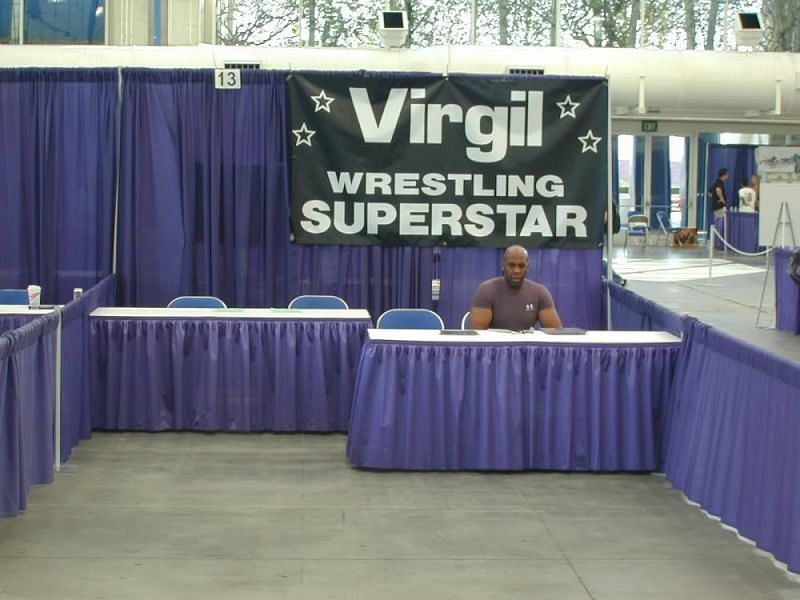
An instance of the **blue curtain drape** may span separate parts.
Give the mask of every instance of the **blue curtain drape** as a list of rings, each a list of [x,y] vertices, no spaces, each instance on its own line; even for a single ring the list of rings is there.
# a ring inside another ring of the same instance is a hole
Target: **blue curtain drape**
[[[500,274],[502,250],[480,248],[403,248],[339,246],[293,246],[292,252],[296,277],[295,294],[334,294],[345,298],[351,307],[365,307],[376,317],[386,309],[400,307],[432,308],[441,315],[447,327],[457,328],[465,312],[469,311],[474,292],[481,281]],[[529,277],[544,284],[551,291],[564,324],[596,330],[602,326],[601,283],[601,250],[531,249]],[[431,293],[431,281],[434,276],[441,279],[441,298],[434,303]]]
[[[528,277],[542,283],[550,290],[564,325],[592,329],[602,328],[603,320],[601,297],[602,293],[602,250],[534,249],[530,251],[530,265]],[[474,293],[480,281],[500,275],[503,250],[462,248],[456,249],[442,248],[441,253],[441,270],[442,289],[440,301],[433,307],[442,317],[447,327],[458,327],[465,312],[469,310]],[[423,290],[430,299],[430,289]]]
[[[290,289],[286,252],[289,239],[285,72],[243,71],[241,91],[214,90],[213,70],[159,70],[127,69],[123,71],[123,104],[120,185],[118,272],[122,305],[165,305],[174,297],[184,294],[220,295],[231,306],[284,306]]]
[[[643,210],[644,192],[644,174],[645,152],[645,138],[637,135],[634,139],[634,171],[633,176],[635,185],[634,186],[634,208],[639,211]]]
[[[112,69],[1,69],[0,77],[0,195],[3,199],[3,217],[0,221],[0,287],[21,288],[33,282],[42,285],[42,301],[62,303],[68,300],[74,287],[88,288],[111,271],[118,103],[117,71]]]
[[[657,228],[656,212],[660,210],[665,211],[667,223],[669,223],[671,208],[671,178],[670,167],[669,136],[657,136],[652,138],[651,175],[651,185],[650,195],[651,199],[650,222]]]
[[[738,192],[741,180],[745,178],[749,181],[752,174],[756,173],[755,150],[756,146],[748,145],[723,145],[711,143],[708,148],[708,168],[707,179],[704,190],[706,193],[717,178],[718,171],[722,168],[727,168],[729,172],[729,177],[725,185],[728,200],[729,208],[738,208]],[[712,215],[713,207],[707,200],[707,222],[709,226],[713,221]]]
[[[457,327],[478,282],[499,273],[500,254],[495,249],[329,246],[294,245],[290,240],[286,72],[244,72],[241,91],[215,91],[212,70],[159,71],[142,69],[124,69],[119,235],[120,300],[122,305],[165,305],[175,296],[188,294],[219,295],[230,306],[284,306],[298,294],[333,294],[343,297],[351,307],[366,308],[375,316],[392,307],[421,307],[438,309],[448,326]],[[600,327],[600,250],[578,251],[557,249],[532,252],[532,276],[551,288],[565,323],[588,328]],[[431,279],[442,278],[442,298],[435,304],[431,296]]]

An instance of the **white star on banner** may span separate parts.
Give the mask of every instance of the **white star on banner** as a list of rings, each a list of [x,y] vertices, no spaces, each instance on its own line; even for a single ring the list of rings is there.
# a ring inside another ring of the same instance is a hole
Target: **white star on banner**
[[[594,136],[594,134],[590,128],[585,136],[579,136],[578,139],[582,144],[582,148],[581,152],[584,153],[588,151],[591,151],[598,154],[597,144],[604,138]]]
[[[336,99],[327,96],[324,90],[321,90],[320,94],[316,96],[311,96],[311,98],[315,104],[315,112],[322,110],[326,111],[330,113],[330,104]]]
[[[314,130],[309,130],[305,122],[304,122],[299,129],[293,130],[291,131],[297,138],[296,146],[304,144],[311,146],[311,138],[317,132]]]
[[[569,116],[576,119],[575,109],[581,104],[573,101],[568,93],[565,100],[561,102],[557,102],[556,104],[561,110],[560,118],[564,118],[565,116]]]

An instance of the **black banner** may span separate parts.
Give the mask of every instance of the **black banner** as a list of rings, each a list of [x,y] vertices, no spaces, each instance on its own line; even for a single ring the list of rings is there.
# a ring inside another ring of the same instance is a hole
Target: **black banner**
[[[289,80],[292,162],[292,224],[295,242],[313,244],[504,246],[517,242],[528,247],[552,246],[582,248],[601,245],[608,186],[608,85],[604,79],[555,77],[392,75],[292,75]]]

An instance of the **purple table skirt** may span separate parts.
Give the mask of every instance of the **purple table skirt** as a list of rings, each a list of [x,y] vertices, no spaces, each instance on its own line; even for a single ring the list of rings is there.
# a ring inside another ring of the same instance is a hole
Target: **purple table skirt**
[[[417,344],[368,341],[363,349],[354,399],[347,452],[350,462],[356,466],[381,469],[427,470],[506,470],[649,471],[658,468],[661,458],[661,410],[668,398],[680,344],[634,347],[545,345]]]
[[[774,256],[776,303],[776,314],[777,329],[800,335],[800,286],[792,280],[788,273],[788,268],[793,249],[789,248],[775,248],[773,252]]]
[[[759,213],[733,212],[729,212],[727,216],[729,231],[726,239],[731,246],[743,252],[754,253],[759,251],[758,239],[759,219]],[[721,216],[715,219],[715,226],[721,235],[724,235],[724,221]],[[715,237],[715,249],[720,250],[724,249],[722,242]]]
[[[95,429],[140,430],[303,431],[347,431],[353,388],[360,351],[370,324],[368,320],[330,320],[115,319],[91,318],[91,354],[92,424]]]

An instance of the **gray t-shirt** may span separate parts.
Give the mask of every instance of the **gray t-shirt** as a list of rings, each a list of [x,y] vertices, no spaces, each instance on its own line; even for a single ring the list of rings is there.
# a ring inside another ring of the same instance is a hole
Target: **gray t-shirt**
[[[538,320],[539,311],[553,307],[554,303],[548,290],[542,285],[526,279],[518,290],[507,285],[505,279],[501,276],[486,281],[480,284],[473,298],[472,307],[487,308],[493,311],[490,328],[516,330],[528,329],[534,326]]]

